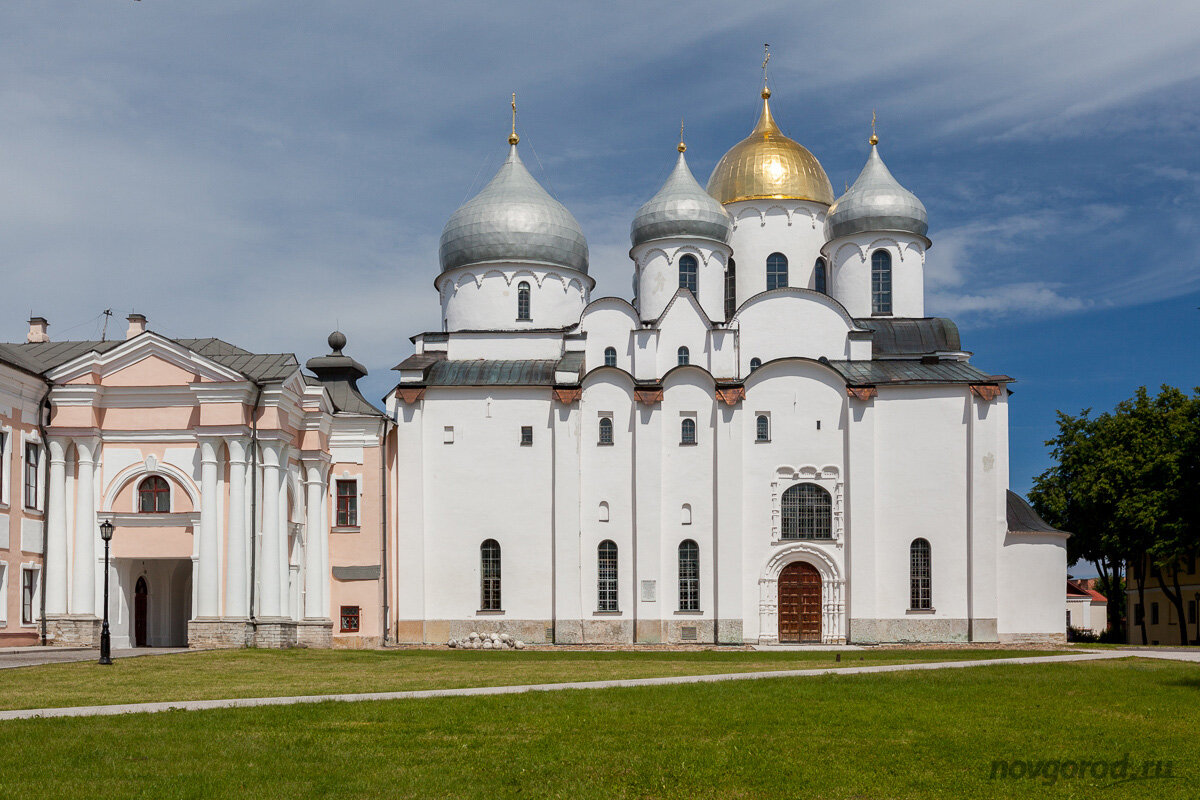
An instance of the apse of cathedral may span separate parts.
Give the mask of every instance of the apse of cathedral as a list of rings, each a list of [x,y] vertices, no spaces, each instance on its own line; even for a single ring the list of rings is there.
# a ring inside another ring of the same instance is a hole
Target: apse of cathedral
[[[872,132],[860,176],[838,197],[815,154],[783,133],[764,85],[757,124],[723,155],[704,186],[690,170],[682,134],[669,178],[632,216],[629,254],[634,298],[593,297],[586,238],[576,219],[535,180],[522,162],[515,115],[506,161],[485,188],[450,216],[440,240],[441,330],[417,334],[386,407],[396,426],[397,580],[396,631],[399,641],[445,641],[484,629],[535,642],[674,642],[747,643],[1061,640],[1065,535],[1037,520],[1008,488],[1008,386],[1012,379],[973,364],[953,321],[924,314],[924,261],[931,244],[926,208],[887,168]]]

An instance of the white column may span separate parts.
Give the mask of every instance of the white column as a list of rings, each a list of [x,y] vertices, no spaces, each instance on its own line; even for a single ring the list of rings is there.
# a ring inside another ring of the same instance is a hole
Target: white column
[[[332,617],[331,606],[332,580],[330,554],[330,539],[329,535],[330,523],[329,488],[329,469],[323,470],[324,478],[320,509],[320,524],[325,533],[321,540],[321,567],[324,578],[320,585],[320,616],[327,619]]]
[[[280,485],[277,493],[279,538],[281,543],[281,557],[277,563],[280,576],[279,592],[282,615],[291,618],[292,612],[291,570],[290,566],[291,548],[288,490],[290,474],[288,449],[285,445],[281,450],[280,463]]]
[[[63,615],[67,613],[68,604],[68,548],[66,506],[66,471],[65,457],[69,441],[60,437],[50,437],[48,443],[50,464],[47,491],[47,513],[49,517],[46,546],[46,572],[45,583],[47,615]]]
[[[282,548],[281,544],[278,496],[280,485],[280,444],[273,442],[259,442],[263,461],[261,557],[258,568],[258,594],[259,616],[263,618],[277,618],[283,615],[280,602],[280,573],[278,568]]]
[[[229,489],[228,528],[226,548],[225,601],[225,617],[239,619],[248,617],[247,565],[246,560],[247,551],[246,544],[247,529],[246,524],[246,475],[247,443],[244,439],[232,438],[227,441],[230,468],[229,477]]]
[[[216,618],[220,616],[220,574],[218,533],[220,528],[218,517],[218,462],[221,439],[203,436],[199,441],[201,454],[201,512],[197,570],[197,606],[194,618]]]
[[[306,512],[304,617],[315,619],[327,617],[327,608],[323,606],[324,592],[323,584],[328,582],[329,576],[323,564],[325,540],[328,536],[328,528],[322,515],[325,486],[324,475],[324,464],[319,461],[308,461],[304,464],[306,475]]]
[[[98,536],[95,514],[94,483],[95,458],[99,443],[96,438],[82,438],[75,441],[78,457],[78,466],[76,476],[77,491],[75,509],[75,527],[72,584],[69,609],[71,614],[94,615],[96,607],[96,578],[98,567],[96,557],[96,540]]]

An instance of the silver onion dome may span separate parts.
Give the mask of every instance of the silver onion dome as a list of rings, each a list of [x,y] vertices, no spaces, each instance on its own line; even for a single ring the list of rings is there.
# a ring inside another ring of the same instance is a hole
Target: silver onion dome
[[[722,205],[702,188],[689,169],[683,152],[686,148],[681,144],[677,164],[660,190],[640,208],[631,225],[631,239],[633,246],[657,239],[672,237],[693,237],[713,240],[727,244],[733,228],[733,221]]]
[[[523,165],[513,141],[507,159],[495,176],[480,193],[460,207],[449,219],[441,235],[439,256],[442,271],[466,265],[490,262],[517,262],[543,264],[588,272],[588,247],[579,224],[568,210],[543,189]]]
[[[928,229],[926,208],[915,195],[903,187],[892,175],[879,155],[873,140],[870,153],[866,164],[853,185],[830,206],[825,223],[826,238],[830,240],[867,231],[901,231],[924,237]]]

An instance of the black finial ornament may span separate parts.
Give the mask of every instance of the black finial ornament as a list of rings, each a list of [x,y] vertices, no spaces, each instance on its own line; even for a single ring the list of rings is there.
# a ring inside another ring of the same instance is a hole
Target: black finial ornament
[[[339,331],[334,331],[329,336],[327,340],[333,355],[342,355],[343,348],[347,345],[347,340],[344,334]]]

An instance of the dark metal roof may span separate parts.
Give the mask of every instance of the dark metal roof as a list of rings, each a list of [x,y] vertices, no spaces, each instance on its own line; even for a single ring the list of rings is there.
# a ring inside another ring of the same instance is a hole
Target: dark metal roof
[[[945,318],[855,318],[856,326],[873,331],[872,348],[874,357],[930,354],[940,352],[961,350],[961,342],[957,327],[953,321]]]
[[[867,385],[944,384],[998,382],[1006,376],[992,376],[965,362],[955,361],[940,361],[936,363],[924,363],[919,360],[887,360],[883,361],[830,361],[829,365],[841,374],[849,385]]]
[[[1006,501],[1007,529],[1012,532],[1039,533],[1064,533],[1045,522],[1029,504],[1026,500],[1012,490],[1008,490]]]
[[[567,353],[556,363],[556,372],[568,372],[573,373],[578,376],[582,375],[584,364],[584,351],[573,351]]]
[[[446,360],[446,354],[443,350],[442,352],[430,352],[412,355],[391,369],[396,371],[405,370],[414,370],[419,369],[423,370],[437,361]]]
[[[553,386],[556,360],[479,360],[463,361],[439,360],[430,365],[423,381],[427,386]]]
[[[276,381],[285,379],[300,367],[294,354],[255,354],[218,339],[210,337],[172,340],[184,347],[240,373],[255,381]],[[21,358],[34,371],[40,374],[55,368],[89,352],[105,353],[122,344],[125,340],[104,341],[69,341],[9,344],[0,344],[0,358],[11,359]]]

